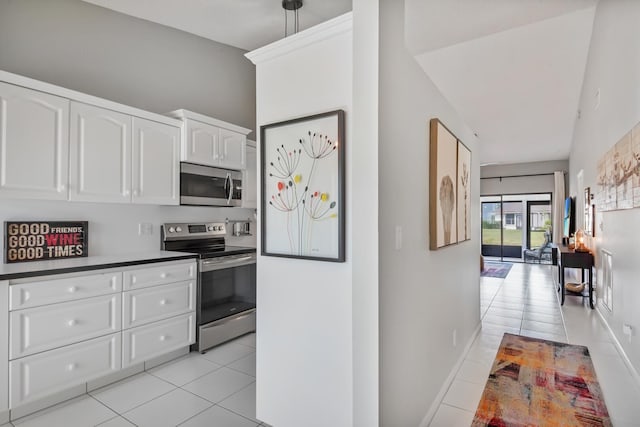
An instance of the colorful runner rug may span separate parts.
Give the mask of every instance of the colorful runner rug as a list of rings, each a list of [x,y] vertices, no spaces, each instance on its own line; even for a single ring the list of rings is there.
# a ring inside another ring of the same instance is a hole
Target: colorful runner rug
[[[507,276],[513,264],[509,263],[503,263],[487,261],[485,264],[485,269],[481,272],[481,276],[485,277],[504,278]]]
[[[475,415],[472,427],[488,426],[493,427],[558,426],[612,426],[604,400],[587,347],[579,346],[509,334],[505,333],[500,346]]]

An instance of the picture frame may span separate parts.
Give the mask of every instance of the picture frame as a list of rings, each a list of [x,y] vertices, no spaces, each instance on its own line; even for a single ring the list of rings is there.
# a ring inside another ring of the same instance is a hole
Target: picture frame
[[[89,221],[53,221],[44,220],[40,221],[4,221],[4,264],[38,261],[47,261],[88,256],[89,232]]]
[[[264,125],[260,127],[261,169],[261,255],[270,256],[334,262],[345,262],[345,113],[342,109]]]
[[[458,138],[438,119],[433,117],[430,121],[429,129],[430,142],[429,155],[429,231],[430,250],[436,250],[454,244],[458,242],[457,226],[458,222],[457,209],[457,172]]]
[[[457,143],[457,226],[458,242],[462,242],[471,239],[471,208],[470,185],[471,163],[471,152],[459,139]]]
[[[591,192],[590,187],[585,187],[584,192],[584,232],[592,236],[593,236],[594,227],[593,226],[593,208],[591,202],[592,197],[591,196]]]

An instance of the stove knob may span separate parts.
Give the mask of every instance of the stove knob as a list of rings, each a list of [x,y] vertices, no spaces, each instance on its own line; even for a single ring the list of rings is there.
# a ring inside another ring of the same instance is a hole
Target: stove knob
[[[176,232],[175,231],[174,227],[169,227],[168,232],[169,230],[169,234],[170,233]]]
[[[214,231],[214,227],[212,226],[208,226],[208,230],[210,231]]]
[[[176,227],[176,232],[181,232],[182,230],[182,228],[180,227]]]
[[[225,227],[224,226],[220,226],[220,231],[224,231],[223,232],[225,231]]]

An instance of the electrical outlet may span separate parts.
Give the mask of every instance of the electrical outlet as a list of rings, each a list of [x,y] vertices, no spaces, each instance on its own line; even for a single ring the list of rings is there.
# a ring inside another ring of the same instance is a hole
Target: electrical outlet
[[[139,226],[139,234],[140,236],[145,235],[152,235],[153,233],[153,224],[151,223],[140,223]]]
[[[454,329],[453,332],[452,337],[453,347],[456,347],[457,345],[457,329]]]

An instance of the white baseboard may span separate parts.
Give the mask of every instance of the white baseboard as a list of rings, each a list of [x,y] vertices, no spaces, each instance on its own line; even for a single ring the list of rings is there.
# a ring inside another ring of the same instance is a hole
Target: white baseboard
[[[481,330],[482,323],[480,322],[473,333],[460,356],[447,377],[433,402],[419,426],[420,427],[427,427],[435,415],[441,403],[456,375],[462,365],[469,350]]]
[[[36,412],[82,395],[86,393],[86,383],[81,384],[62,391],[57,392],[47,396],[21,405],[10,409],[10,415],[11,421],[30,415]]]
[[[10,413],[9,409],[3,409],[5,410],[0,410],[0,425],[3,424],[8,423],[10,419]]]
[[[631,373],[637,385],[640,389],[640,375],[636,369],[627,355],[623,347],[604,316],[601,311],[599,303],[596,307],[596,311],[600,317],[612,339],[625,364]]]

